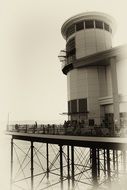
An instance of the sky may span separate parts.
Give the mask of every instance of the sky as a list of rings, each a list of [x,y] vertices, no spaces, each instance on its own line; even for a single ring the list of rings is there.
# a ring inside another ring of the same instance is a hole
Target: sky
[[[113,39],[113,46],[117,46],[121,44],[125,44],[127,41],[127,31],[126,20],[127,16],[126,5],[126,0],[76,0],[55,0],[51,1],[47,0],[5,0],[0,2],[0,42],[0,50],[1,54],[0,59],[0,123],[7,123],[9,113],[9,121],[54,121],[58,120],[62,122],[68,116],[63,116],[60,114],[67,111],[67,94],[66,77],[61,70],[61,63],[59,62],[58,55],[61,49],[65,49],[65,41],[61,34],[61,25],[70,17],[81,12],[92,11],[98,11],[106,13],[114,17],[117,24],[117,30]]]

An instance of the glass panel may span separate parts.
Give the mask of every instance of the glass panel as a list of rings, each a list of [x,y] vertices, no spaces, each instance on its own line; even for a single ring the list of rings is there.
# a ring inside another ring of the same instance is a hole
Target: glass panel
[[[71,100],[71,112],[73,113],[77,113],[77,100]]]
[[[80,22],[76,24],[76,31],[83,30],[84,28],[84,22]]]
[[[79,113],[86,112],[87,112],[87,99],[79,99]]]
[[[70,107],[71,109],[70,105],[71,106],[70,101],[68,101],[68,102],[68,113],[72,112],[71,111]]]
[[[88,28],[86,29],[90,28],[94,28],[94,21],[92,20],[86,20],[85,23],[85,28]]]
[[[104,22],[100,21],[95,20],[95,27],[101,29],[103,29],[103,23]]]

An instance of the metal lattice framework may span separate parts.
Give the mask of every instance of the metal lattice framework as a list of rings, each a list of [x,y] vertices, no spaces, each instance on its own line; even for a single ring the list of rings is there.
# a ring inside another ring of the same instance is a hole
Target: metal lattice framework
[[[51,190],[55,189],[81,190],[88,186],[93,187],[105,188],[106,190],[114,182],[121,185],[121,180],[127,173],[127,169],[126,165],[127,161],[126,150],[102,149],[94,147],[89,148],[87,147],[79,147],[71,145],[53,144],[38,142],[18,140],[12,138],[11,143],[11,190],[16,190],[20,189],[25,190],[42,190],[47,189]]]

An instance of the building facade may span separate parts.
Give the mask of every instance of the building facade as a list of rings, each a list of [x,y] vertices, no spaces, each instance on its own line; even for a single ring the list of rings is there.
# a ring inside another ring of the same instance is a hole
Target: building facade
[[[127,108],[127,88],[125,84],[127,67],[126,46],[112,48],[112,36],[115,31],[115,22],[113,18],[108,15],[103,13],[93,12],[89,12],[81,14],[72,17],[66,21],[63,25],[61,29],[62,35],[66,41],[66,47],[64,51],[64,58],[62,61],[62,70],[65,75],[67,75],[67,83],[68,105],[68,110],[69,120],[83,121],[89,126],[108,126],[114,130],[115,127],[118,128],[122,125],[126,126]]]

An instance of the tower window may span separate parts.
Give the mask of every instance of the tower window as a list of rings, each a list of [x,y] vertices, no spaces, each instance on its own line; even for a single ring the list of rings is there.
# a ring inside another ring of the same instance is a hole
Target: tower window
[[[95,20],[95,27],[101,29],[103,29],[103,23],[104,22],[100,21]]]
[[[87,112],[87,99],[79,99],[79,113]]]
[[[84,22],[80,22],[76,24],[76,31],[83,30],[84,28]]]
[[[93,28],[94,28],[94,21],[92,20],[86,20],[85,23],[85,27],[86,29]]]
[[[68,101],[68,114],[72,113],[71,112],[71,103],[72,102]]]
[[[104,29],[108,31],[109,31],[109,25],[105,23],[104,24]]]
[[[77,100],[71,100],[71,113],[77,113]]]

